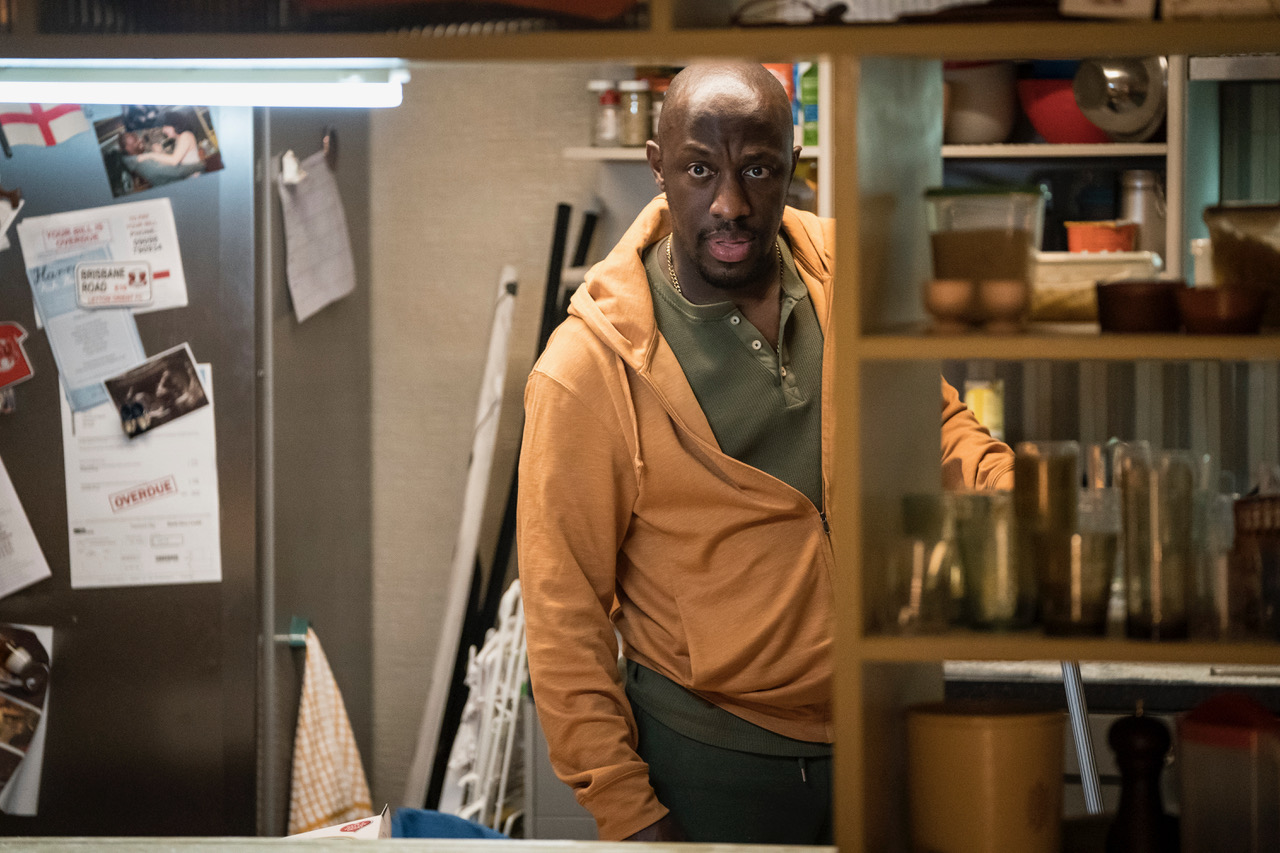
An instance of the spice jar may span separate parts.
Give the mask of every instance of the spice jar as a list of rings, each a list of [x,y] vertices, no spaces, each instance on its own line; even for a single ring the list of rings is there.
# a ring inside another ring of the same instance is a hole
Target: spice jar
[[[669,78],[662,78],[651,81],[651,124],[650,137],[657,140],[662,107],[665,99],[665,94],[670,82]]]
[[[644,146],[648,139],[651,125],[650,97],[649,84],[647,80],[626,80],[620,82],[618,86],[621,103],[620,144],[624,146]]]
[[[613,147],[620,145],[620,99],[613,80],[590,80],[587,89],[594,95],[595,105],[592,127],[592,145],[598,147]]]

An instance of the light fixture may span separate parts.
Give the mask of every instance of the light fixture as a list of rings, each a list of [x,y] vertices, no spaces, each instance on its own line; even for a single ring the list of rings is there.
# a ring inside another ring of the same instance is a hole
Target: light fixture
[[[205,59],[73,59],[0,59],[0,103],[75,103],[88,104],[153,103],[222,106],[383,108],[399,106],[402,96],[402,84],[410,78],[406,63],[392,59],[253,59],[231,60]]]

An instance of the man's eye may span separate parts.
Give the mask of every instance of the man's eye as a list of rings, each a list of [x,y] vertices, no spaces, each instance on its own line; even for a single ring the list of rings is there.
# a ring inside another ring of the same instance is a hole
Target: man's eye
[[[694,177],[704,177],[710,174],[710,170],[706,166],[699,164],[693,164],[688,167],[688,173]]]
[[[754,166],[747,169],[744,174],[749,177],[756,178],[765,178],[769,176],[770,170],[764,166]]]

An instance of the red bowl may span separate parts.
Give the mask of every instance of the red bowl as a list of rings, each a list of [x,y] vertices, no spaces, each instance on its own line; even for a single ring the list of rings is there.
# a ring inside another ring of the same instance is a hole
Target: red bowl
[[[1047,143],[1064,144],[1097,143],[1110,141],[1106,132],[1089,121],[1077,104],[1074,96],[1072,79],[1024,79],[1017,82],[1017,89],[1020,105],[1034,128]]]
[[[1187,332],[1193,334],[1257,334],[1270,293],[1262,288],[1241,286],[1186,288],[1177,292],[1177,297],[1182,323]]]
[[[1097,312],[1100,328],[1102,332],[1141,333],[1178,332],[1181,319],[1178,308],[1178,293],[1186,288],[1185,282],[1180,280],[1135,279],[1096,283]]]

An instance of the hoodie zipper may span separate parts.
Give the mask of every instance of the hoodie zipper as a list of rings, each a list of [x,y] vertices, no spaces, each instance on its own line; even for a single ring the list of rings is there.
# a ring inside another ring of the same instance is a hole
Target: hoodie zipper
[[[822,524],[823,529],[825,534],[830,535],[830,529],[825,510],[823,510],[819,513]]]

